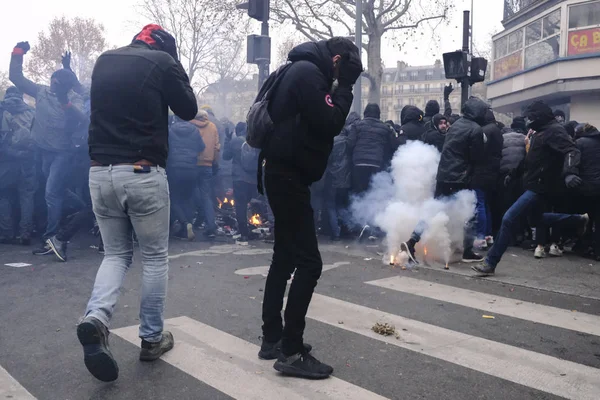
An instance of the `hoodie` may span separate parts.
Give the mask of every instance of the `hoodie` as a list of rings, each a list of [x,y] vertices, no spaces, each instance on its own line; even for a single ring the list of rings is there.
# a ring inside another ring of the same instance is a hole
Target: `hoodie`
[[[423,136],[423,141],[428,144],[433,145],[441,153],[444,145],[446,134],[439,131],[438,127],[441,120],[446,120],[447,118],[441,114],[437,114],[432,117],[432,122],[429,126],[429,128]]]
[[[422,140],[422,137],[426,130],[423,120],[423,112],[418,108],[414,106],[405,106],[401,112],[401,135],[405,135],[407,140]]]
[[[262,153],[267,161],[265,173],[284,175],[308,185],[321,179],[326,168],[333,144],[333,140],[341,131],[345,124],[353,99],[351,87],[339,86],[332,90],[334,67],[332,57],[325,41],[303,43],[296,47],[289,53],[288,58],[291,64],[284,73],[285,77],[278,86],[269,103],[269,113],[274,123],[274,132]]]

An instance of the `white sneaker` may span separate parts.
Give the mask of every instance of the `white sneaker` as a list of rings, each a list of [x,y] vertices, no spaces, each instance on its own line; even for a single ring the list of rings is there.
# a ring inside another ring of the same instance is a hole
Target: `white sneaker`
[[[491,236],[487,236],[485,239],[487,243],[488,246],[492,246],[494,243],[494,238]]]
[[[546,253],[544,247],[539,246],[535,248],[534,257],[538,259],[544,258],[546,255]]]
[[[474,241],[474,247],[480,250],[487,250],[488,246],[487,241],[484,239],[479,240],[479,239]]]
[[[563,255],[563,251],[555,244],[552,244],[550,247],[549,251],[549,255],[555,257],[560,257]]]

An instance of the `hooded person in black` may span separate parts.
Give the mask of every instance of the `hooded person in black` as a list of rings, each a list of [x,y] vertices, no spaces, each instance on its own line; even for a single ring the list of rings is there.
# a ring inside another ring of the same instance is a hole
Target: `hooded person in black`
[[[389,151],[391,147],[394,136],[394,129],[380,120],[380,107],[376,104],[372,103],[367,105],[364,111],[364,119],[356,123],[353,127],[348,138],[348,146],[352,153],[352,161],[353,165],[352,176],[352,189],[354,193],[359,194],[368,190],[371,179],[373,175],[381,171],[384,166],[388,161]]]
[[[543,256],[543,247],[539,250],[545,243],[545,238],[548,225],[572,223],[579,225],[588,222],[581,216],[544,213],[544,208],[549,196],[561,190],[563,181],[568,188],[575,188],[581,185],[582,181],[579,176],[579,169],[581,154],[574,142],[567,133],[563,125],[557,122],[549,106],[541,101],[536,101],[527,107],[524,116],[529,121],[528,127],[533,133],[528,135],[529,149],[525,158],[523,184],[525,192],[510,208],[504,215],[499,233],[484,262],[472,268],[481,276],[493,275],[496,267],[507,248],[512,237],[516,233],[521,217],[529,214],[537,228],[537,243],[536,256]]]
[[[422,136],[426,130],[423,120],[423,112],[417,107],[408,105],[403,108],[401,112],[401,130],[400,135],[404,135],[407,140],[422,140]]]
[[[424,133],[422,140],[426,143],[434,146],[441,154],[445,140],[447,129],[448,131],[448,124],[447,117],[440,114],[435,114],[429,125],[429,129]]]
[[[463,117],[450,127],[446,135],[436,178],[437,182],[434,195],[435,199],[453,196],[460,191],[469,189],[475,165],[482,160],[484,149],[484,137],[482,127],[485,123],[489,105],[475,97],[471,97],[463,107]],[[427,227],[425,222],[421,220],[415,228],[409,240],[401,244],[401,251],[405,252],[412,263],[417,263],[415,256],[415,246],[420,240],[423,233]],[[483,260],[481,256],[473,252],[474,235],[472,229],[472,220],[465,228],[465,233],[463,243],[463,262],[477,262]]]
[[[269,102],[269,113],[274,124],[274,130],[263,150],[265,161],[265,184],[268,200],[275,217],[275,240],[273,257],[266,283],[263,304],[263,342],[258,356],[263,359],[278,359],[273,368],[285,374],[309,378],[324,378],[330,375],[333,369],[317,360],[309,354],[310,347],[302,343],[306,314],[315,287],[322,271],[322,262],[318,246],[311,202],[311,184],[321,179],[326,168],[333,145],[334,137],[343,129],[353,100],[352,87],[362,72],[362,68],[358,48],[348,39],[336,37],[326,41],[308,42],[295,47],[288,55],[289,64]],[[281,312],[287,283],[295,269],[295,273],[290,289],[285,312],[285,326],[282,321]],[[332,85],[337,79],[337,86]]]

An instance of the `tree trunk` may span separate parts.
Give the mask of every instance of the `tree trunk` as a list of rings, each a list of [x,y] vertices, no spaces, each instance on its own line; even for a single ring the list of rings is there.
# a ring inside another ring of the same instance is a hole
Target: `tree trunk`
[[[383,73],[383,69],[381,55],[381,34],[373,33],[368,36],[369,40],[367,46],[368,68],[368,72],[373,79],[370,81],[368,101],[372,103],[380,104],[380,90]]]

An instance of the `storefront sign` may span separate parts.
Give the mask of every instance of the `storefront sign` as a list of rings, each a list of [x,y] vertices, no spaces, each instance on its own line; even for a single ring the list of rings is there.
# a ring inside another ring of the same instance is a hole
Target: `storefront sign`
[[[507,76],[518,72],[522,70],[522,51],[518,52],[500,59],[494,61],[494,79],[500,79]]]
[[[587,29],[569,32],[568,54],[569,56],[593,53],[600,53],[600,28],[594,28],[592,29]]]

